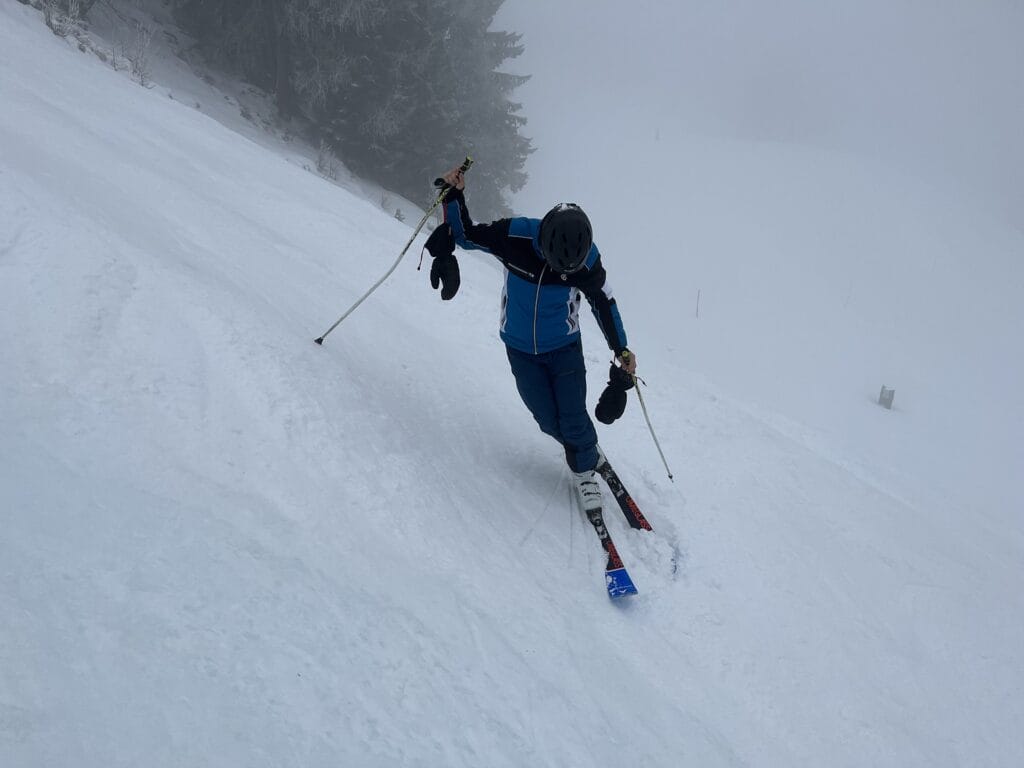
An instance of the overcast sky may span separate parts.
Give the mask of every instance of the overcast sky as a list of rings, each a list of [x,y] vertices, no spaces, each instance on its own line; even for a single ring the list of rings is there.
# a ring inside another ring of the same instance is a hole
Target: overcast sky
[[[531,186],[519,199],[520,205],[548,199],[544,187],[562,187],[581,163],[626,163],[628,145],[615,158],[594,149],[617,132],[626,137],[640,127],[667,142],[692,134],[808,144],[870,156],[962,193],[982,196],[986,205],[1024,227],[1024,2],[1017,0],[705,0],[558,0],[506,0],[495,26],[524,33],[525,53],[506,68],[533,76],[518,92],[538,151],[530,160]]]

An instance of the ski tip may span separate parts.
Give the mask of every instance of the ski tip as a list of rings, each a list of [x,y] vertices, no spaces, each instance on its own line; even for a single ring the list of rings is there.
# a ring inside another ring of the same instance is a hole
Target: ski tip
[[[610,598],[614,600],[625,596],[638,594],[637,590],[625,568],[606,570],[606,586]]]

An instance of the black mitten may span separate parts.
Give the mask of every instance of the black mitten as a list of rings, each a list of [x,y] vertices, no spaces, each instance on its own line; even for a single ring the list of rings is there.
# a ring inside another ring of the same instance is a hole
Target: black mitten
[[[460,275],[458,263],[454,255],[450,255],[435,258],[430,271],[430,280],[432,288],[437,289],[441,283],[441,298],[446,301],[452,299],[456,294],[460,285]]]
[[[634,386],[633,377],[612,363],[610,367],[608,384],[602,393],[595,408],[595,416],[602,424],[611,424],[623,414],[627,400],[627,390]]]
[[[454,255],[455,246],[454,237],[450,223],[444,223],[434,229],[424,245],[433,258],[437,258]]]
[[[450,300],[455,296],[460,285],[460,276],[458,263],[454,255],[454,239],[450,224],[446,223],[436,228],[427,240],[425,246],[433,258],[433,262],[430,272],[430,280],[432,288],[436,289],[441,285],[441,300]]]

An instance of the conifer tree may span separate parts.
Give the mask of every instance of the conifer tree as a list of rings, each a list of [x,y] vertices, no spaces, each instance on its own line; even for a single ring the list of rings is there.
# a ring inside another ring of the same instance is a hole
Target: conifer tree
[[[353,171],[419,202],[428,193],[430,180],[468,153],[480,160],[474,172],[473,210],[481,219],[507,213],[504,193],[520,189],[527,179],[522,169],[532,147],[521,131],[526,121],[510,94],[527,78],[500,72],[503,63],[523,52],[519,34],[489,29],[503,0],[177,0],[177,15],[213,61],[236,72],[273,95],[282,115],[309,120],[314,140],[323,137]]]

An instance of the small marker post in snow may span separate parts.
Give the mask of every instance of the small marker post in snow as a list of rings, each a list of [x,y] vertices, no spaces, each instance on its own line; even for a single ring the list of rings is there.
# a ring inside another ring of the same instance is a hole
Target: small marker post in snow
[[[878,400],[878,404],[887,409],[892,411],[895,391],[893,388],[888,388],[884,385],[882,385]]]

